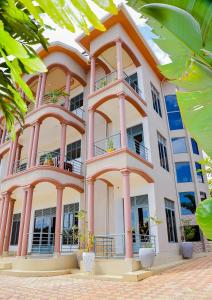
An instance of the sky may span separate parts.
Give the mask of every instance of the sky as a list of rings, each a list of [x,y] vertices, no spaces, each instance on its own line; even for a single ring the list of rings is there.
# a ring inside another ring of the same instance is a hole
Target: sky
[[[151,28],[145,23],[145,19],[140,17],[142,16],[141,15],[131,8],[127,6],[126,6],[133,19],[137,25],[141,33],[151,48],[152,50],[158,58],[161,64],[165,64],[169,62],[170,61],[168,55],[161,50],[154,42],[153,39],[153,35],[151,31]],[[49,38],[49,42],[59,41],[68,44],[73,47],[77,49],[81,52],[83,52],[82,48],[75,42],[76,37],[82,33],[79,29],[76,28],[76,32],[75,33],[71,33],[71,32],[65,29],[60,28],[56,25],[46,16],[44,16],[45,23],[56,29],[54,30],[46,30],[45,32],[45,36]],[[99,18],[100,18],[104,17],[106,13],[96,5],[94,4],[89,0],[88,1],[93,10]],[[121,3],[125,3],[125,1],[121,0],[116,0],[115,2],[117,5]]]

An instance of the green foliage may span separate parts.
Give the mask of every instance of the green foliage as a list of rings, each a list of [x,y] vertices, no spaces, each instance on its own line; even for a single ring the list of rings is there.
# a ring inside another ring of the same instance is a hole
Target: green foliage
[[[25,94],[29,100],[33,101],[33,96],[31,91],[22,78],[22,74],[35,74],[39,72],[46,72],[47,70],[45,66],[37,55],[32,46],[37,45],[42,45],[47,51],[48,42],[43,33],[46,27],[42,18],[42,14],[46,13],[56,24],[73,32],[75,31],[75,27],[82,29],[85,33],[89,34],[88,23],[100,30],[105,30],[105,28],[93,11],[86,0],[75,0],[71,1],[67,0],[21,0],[17,1],[13,0],[0,1],[0,92],[0,108],[6,120],[8,129],[14,136],[14,123],[16,119],[23,126],[25,113],[28,111],[24,100],[20,95],[20,88]],[[98,1],[91,1],[106,11],[115,14],[117,13],[117,9],[112,0]]]
[[[212,139],[210,138],[212,127],[209,117],[212,111],[212,2],[208,0],[187,0],[183,1],[175,0],[153,0],[155,1],[127,0],[128,4],[147,17],[147,22],[156,36],[154,40],[162,50],[169,54],[172,63],[159,66],[161,73],[173,83],[183,90],[177,92],[177,96],[184,123],[192,135],[206,152],[211,156],[212,152]]]
[[[212,197],[201,202],[198,207],[196,211],[196,219],[197,223],[201,228],[204,234],[208,239],[212,239]]]

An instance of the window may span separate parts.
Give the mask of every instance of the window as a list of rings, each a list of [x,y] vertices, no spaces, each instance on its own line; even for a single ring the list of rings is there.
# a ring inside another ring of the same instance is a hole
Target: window
[[[183,129],[183,125],[181,116],[179,108],[177,101],[176,95],[167,95],[169,96],[165,96],[166,107],[168,116],[169,126],[170,130],[176,130]]]
[[[173,152],[175,154],[181,153],[185,153],[189,152],[187,150],[186,139],[184,137],[180,137],[178,138],[172,138],[172,142]]]
[[[200,197],[202,202],[203,201],[206,199],[207,199],[207,194],[204,192],[200,192]]]
[[[179,195],[181,207],[181,214],[184,215],[190,215],[195,214],[196,208],[195,193],[193,192],[180,192]]]
[[[204,180],[201,167],[201,164],[200,164],[196,162],[195,163],[197,178],[197,179],[199,183],[204,183]]]
[[[21,214],[14,214],[13,217],[12,228],[11,239],[10,244],[11,246],[15,246],[18,245],[18,241],[19,231],[20,226]]]
[[[162,116],[162,115],[160,103],[160,97],[159,93],[152,83],[151,84],[151,90],[153,105],[154,110],[160,115],[161,118]]]
[[[72,244],[74,245],[78,244],[78,217],[77,215],[79,211],[79,203],[71,203],[73,204],[64,205],[63,227],[63,244],[67,244],[68,245]]]
[[[185,241],[196,242],[201,241],[200,234],[199,226],[197,225],[186,225],[184,226],[183,227],[184,231]]]
[[[191,141],[193,152],[193,153],[198,155],[199,153],[198,145],[196,141],[192,138],[191,137]]]
[[[138,125],[128,128],[127,127],[128,144],[128,148],[134,152],[140,155],[145,158],[146,158],[145,153],[144,143],[143,130],[143,126],[142,124],[138,124]]]
[[[166,220],[167,224],[168,240],[170,242],[178,242],[176,227],[175,211],[174,202],[170,200],[166,199],[165,200],[165,204]]]
[[[125,79],[132,88],[137,91],[138,89],[138,78],[137,73],[134,73],[134,74],[127,76]]]
[[[168,171],[169,171],[169,167],[168,160],[166,144],[166,140],[162,135],[158,133],[158,147],[159,151],[160,163],[161,167],[162,167]]]
[[[176,164],[175,162],[176,170],[177,182],[179,183],[188,182],[192,182],[192,178],[191,173],[190,166],[189,162],[177,162]]]
[[[74,97],[70,100],[70,111],[73,111],[77,109],[78,108],[82,107],[83,105],[83,93],[80,93],[80,94]]]
[[[70,160],[76,159],[81,157],[81,140],[79,140],[75,142],[68,145],[67,146],[67,159]]]

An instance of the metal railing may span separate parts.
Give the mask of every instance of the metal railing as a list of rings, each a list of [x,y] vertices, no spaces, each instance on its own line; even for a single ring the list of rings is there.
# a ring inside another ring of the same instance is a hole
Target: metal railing
[[[128,148],[135,153],[136,153],[146,160],[148,160],[148,155],[149,149],[145,147],[143,143],[142,142],[138,142],[133,136],[129,135],[127,136],[128,140]]]
[[[94,238],[94,248],[95,256],[98,258],[121,258],[125,257],[125,235],[124,233],[122,234],[114,234],[100,235],[96,235]],[[138,256],[140,247],[141,248],[153,248],[156,254],[156,247],[155,236],[151,235],[147,235],[137,234],[132,233],[133,254],[135,257]]]
[[[98,90],[117,80],[117,71],[114,71],[110,73],[97,80],[95,83],[95,90]]]
[[[36,163],[37,166],[43,166],[41,165],[52,166],[59,168],[60,166],[60,154],[56,152],[46,151],[45,152],[41,152],[37,154]],[[68,152],[64,159],[64,170],[75,173],[81,175],[83,174],[83,163],[77,160],[72,160],[70,159],[70,155]],[[24,160],[19,160],[14,166],[13,173],[17,173],[25,171],[27,168],[28,159],[22,159]]]
[[[37,253],[42,254],[53,254],[54,252],[54,246],[55,234],[53,233],[42,233],[38,232],[40,233],[35,233],[29,234],[29,240],[30,238],[32,239],[32,243],[31,252],[33,254]]]
[[[135,84],[125,72],[123,72],[124,78],[125,81],[135,90],[137,94],[142,97],[142,92],[139,88],[138,85]]]
[[[78,233],[79,231],[77,227],[76,228],[68,229],[63,229],[63,232],[61,234],[61,252],[72,252],[79,248],[79,235]]]
[[[114,135],[113,135],[104,139],[97,141],[94,143],[94,154],[95,156],[99,156],[104,154],[121,148],[121,134],[119,133]],[[138,142],[133,136],[129,135],[127,135],[127,146],[130,150],[139,155],[146,160],[148,160],[148,155],[149,149],[145,147],[143,143],[142,142]]]
[[[111,152],[117,149],[121,148],[121,137],[120,133],[113,135],[107,138],[100,140],[96,142],[95,141],[94,148],[94,155],[97,156],[110,152]]]

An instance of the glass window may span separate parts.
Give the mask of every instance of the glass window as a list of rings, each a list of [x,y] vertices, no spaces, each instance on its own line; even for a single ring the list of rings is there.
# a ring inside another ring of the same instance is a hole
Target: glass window
[[[187,152],[186,138],[182,137],[178,137],[180,138],[172,138],[172,142],[173,152],[174,154],[183,153],[187,153],[188,151]]]
[[[170,130],[176,130],[183,129],[183,125],[181,116],[179,108],[177,101],[176,95],[167,95],[169,96],[165,96],[166,107],[168,116],[169,126]]]
[[[179,183],[188,182],[192,182],[192,179],[190,166],[189,162],[177,162],[176,164],[175,162],[176,170],[177,182]]]
[[[195,163],[197,178],[197,179],[199,183],[204,183],[204,180],[201,167],[201,164],[200,164],[196,162]]]
[[[203,201],[206,199],[207,199],[207,194],[204,192],[200,192],[200,197],[202,202]]]
[[[80,94],[74,97],[70,100],[70,111],[73,111],[77,109],[78,108],[84,107],[83,106],[83,93],[80,93]]]
[[[169,200],[167,199],[163,199],[165,200],[165,204],[166,220],[167,224],[168,240],[170,242],[178,242],[176,226],[175,212],[175,208],[174,201]]]
[[[71,203],[73,204],[64,205],[63,225],[63,245],[70,245],[70,244],[74,245],[78,244],[78,217],[79,207],[79,203]]]
[[[194,155],[195,154],[199,154],[199,151],[197,142],[192,138],[191,139],[192,147]]]
[[[161,118],[162,116],[162,115],[160,103],[160,97],[159,93],[152,83],[151,84],[151,90],[153,105],[154,110],[160,115]]]
[[[193,192],[180,192],[179,195],[181,207],[181,214],[184,215],[190,215],[195,214],[196,208],[195,193]]]
[[[68,145],[67,146],[67,159],[70,160],[76,159],[81,157],[81,140],[79,140],[75,142]]]
[[[14,214],[13,217],[12,227],[11,238],[10,244],[11,246],[15,246],[18,245],[18,241],[19,231],[20,226],[21,214]]]
[[[184,231],[185,241],[196,242],[201,240],[200,236],[200,232],[199,227],[198,225],[185,225],[184,227],[183,225]]]
[[[168,171],[169,171],[168,157],[167,154],[166,140],[162,135],[158,133],[158,147],[159,151],[160,163],[161,167],[162,167]]]

